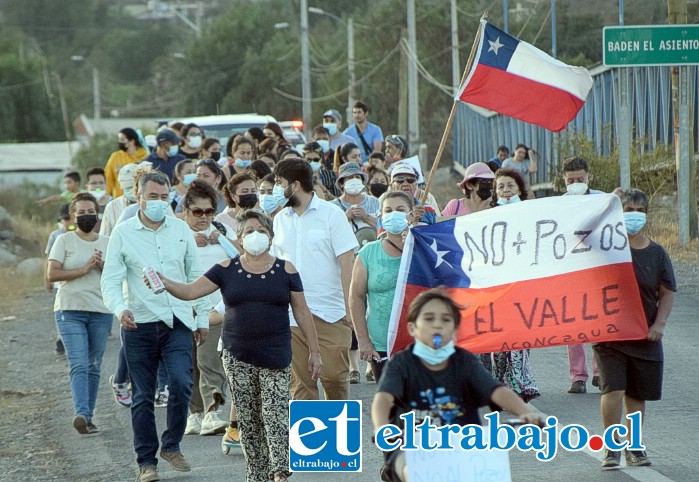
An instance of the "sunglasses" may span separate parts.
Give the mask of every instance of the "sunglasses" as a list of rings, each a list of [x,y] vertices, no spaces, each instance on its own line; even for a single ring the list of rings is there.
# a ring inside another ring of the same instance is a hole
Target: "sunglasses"
[[[386,141],[390,142],[391,144],[398,145],[403,149],[405,148],[405,147],[402,140],[396,135],[391,135],[386,138]]]
[[[412,184],[416,182],[416,178],[397,177],[393,179],[393,182],[400,184],[407,182],[408,184]]]
[[[193,208],[195,209],[189,209],[192,214],[196,217],[201,217],[205,215],[206,217],[210,217],[214,215],[215,213],[215,209],[211,208],[203,209],[197,208]]]

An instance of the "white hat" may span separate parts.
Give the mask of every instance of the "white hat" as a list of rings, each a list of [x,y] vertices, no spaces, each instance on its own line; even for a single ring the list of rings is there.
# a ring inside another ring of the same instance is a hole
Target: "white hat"
[[[129,190],[133,187],[134,183],[134,174],[138,167],[138,163],[132,163],[124,165],[119,171],[118,174],[118,180],[119,184],[124,191]]]
[[[418,174],[414,168],[409,164],[404,162],[400,162],[393,165],[391,171],[391,180],[393,181],[394,178],[399,175],[405,175],[407,174],[415,176],[417,179]]]

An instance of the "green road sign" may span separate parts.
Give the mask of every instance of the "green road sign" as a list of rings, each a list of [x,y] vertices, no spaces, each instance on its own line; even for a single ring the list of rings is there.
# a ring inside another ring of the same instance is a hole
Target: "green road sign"
[[[623,26],[603,27],[603,62],[605,66],[629,66],[678,65],[699,64],[699,25],[652,25],[648,26]]]

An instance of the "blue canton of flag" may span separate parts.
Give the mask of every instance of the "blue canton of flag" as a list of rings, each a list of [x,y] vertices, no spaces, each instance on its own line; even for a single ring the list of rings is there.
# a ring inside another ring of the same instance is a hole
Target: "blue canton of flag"
[[[419,226],[411,230],[414,241],[407,282],[408,284],[430,288],[445,285],[449,288],[469,288],[471,283],[470,279],[463,271],[461,265],[464,254],[463,250],[455,238],[454,231],[456,219],[428,226]]]
[[[479,61],[480,64],[488,65],[503,70],[507,70],[510,61],[520,41],[489,23],[485,26],[483,47]]]

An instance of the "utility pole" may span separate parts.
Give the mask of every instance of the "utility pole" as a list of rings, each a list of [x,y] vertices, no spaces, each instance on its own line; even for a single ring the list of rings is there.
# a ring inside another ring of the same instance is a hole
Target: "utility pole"
[[[452,83],[455,96],[458,92],[461,74],[459,56],[458,25],[457,7],[456,0],[451,0],[451,38],[452,60]]]
[[[408,43],[412,54],[408,63],[408,143],[412,153],[417,150],[419,141],[419,103],[417,62],[416,33],[415,4],[415,0],[407,0],[407,15]]]
[[[348,75],[349,79],[348,92],[348,104],[346,125],[349,125],[352,118],[353,107],[356,97],[355,86],[356,82],[355,73],[354,35],[354,28],[353,19],[351,16],[347,21],[348,49]]]
[[[62,80],[58,72],[53,72],[56,81],[63,122],[65,135],[68,146],[68,151],[72,160],[73,154],[71,144],[72,138],[70,128],[70,123],[63,89]]]
[[[679,67],[675,66],[671,68],[671,91],[672,101],[674,145],[676,156],[676,169],[679,170],[679,139],[679,89]],[[686,24],[688,19],[687,14],[687,7],[686,0],[668,0],[668,24]]]
[[[407,106],[408,92],[408,85],[407,81],[408,73],[408,65],[409,61],[405,49],[400,49],[400,59],[398,79],[398,133],[402,135],[408,132],[408,110]],[[407,35],[407,31],[404,27],[401,31],[401,42],[403,42]]]
[[[629,188],[631,183],[630,178],[631,133],[631,110],[629,76],[629,68],[619,68],[619,109],[618,120],[619,124],[618,131],[619,153],[620,186],[624,188]],[[619,0],[619,25],[624,25],[623,0]]]
[[[93,81],[93,118],[96,125],[101,119],[101,101],[100,90],[99,75],[99,71],[97,67],[93,67],[92,71]]]
[[[302,97],[302,116],[304,125],[303,129],[306,136],[310,138],[310,130],[312,123],[311,92],[310,63],[308,29],[308,9],[307,0],[300,0],[301,51]]]
[[[676,170],[677,174],[679,215],[679,237],[680,245],[687,246],[691,239],[697,238],[699,234],[699,229],[697,217],[696,190],[696,162],[693,155],[694,149],[692,136],[694,117],[692,109],[689,66],[671,67],[671,76],[674,142]],[[686,0],[668,0],[668,19],[670,24],[686,24],[688,20]]]
[[[552,40],[552,56],[555,60],[557,57],[557,48],[556,25],[556,13],[555,0],[551,0],[551,18]]]

